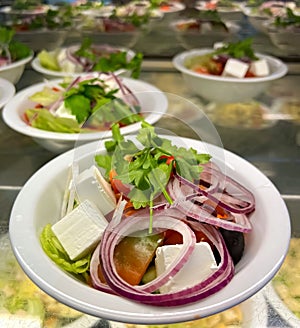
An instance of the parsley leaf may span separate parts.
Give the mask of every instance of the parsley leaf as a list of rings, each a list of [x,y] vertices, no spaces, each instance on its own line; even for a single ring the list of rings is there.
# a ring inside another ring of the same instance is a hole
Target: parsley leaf
[[[201,164],[207,163],[211,157],[209,154],[198,154],[196,150],[183,148],[172,144],[171,140],[162,138],[157,135],[153,126],[143,120],[141,128],[136,138],[144,148],[140,149],[132,140],[125,140],[121,137],[118,125],[113,126],[114,133],[112,141],[107,141],[105,145],[108,152],[108,155],[97,155],[95,158],[98,165],[106,170],[106,176],[108,176],[110,170],[115,170],[117,174],[115,178],[121,181],[122,183],[131,185],[131,190],[128,196],[135,209],[150,206],[156,198],[162,194],[169,203],[173,202],[167,192],[166,187],[174,169],[183,177],[191,181],[198,181],[200,173],[202,169]],[[173,157],[172,161],[168,163],[163,159]],[[111,166],[109,168],[108,162]],[[110,157],[111,161],[107,158]]]

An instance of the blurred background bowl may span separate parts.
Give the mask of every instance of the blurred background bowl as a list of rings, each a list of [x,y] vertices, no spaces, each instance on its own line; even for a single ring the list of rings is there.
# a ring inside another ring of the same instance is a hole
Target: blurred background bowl
[[[25,65],[31,61],[33,57],[33,52],[30,56],[14,62],[8,65],[7,65],[0,67],[0,77],[7,80],[13,84],[17,84],[23,74],[25,67]]]
[[[270,86],[271,82],[284,76],[288,70],[287,66],[280,60],[274,57],[256,53],[257,57],[266,59],[270,68],[270,75],[262,77],[244,78],[240,79],[238,78],[212,75],[196,73],[186,67],[186,61],[191,58],[213,52],[215,49],[193,49],[180,53],[173,58],[173,64],[176,69],[180,71],[187,86],[191,91],[209,101],[216,102],[236,102],[250,100],[262,93]]]
[[[58,71],[52,70],[43,66],[42,65],[37,55],[32,61],[31,64],[33,69],[38,72],[44,75],[44,77],[49,79],[58,78],[63,78],[69,76],[78,76],[82,74],[87,72],[74,72],[70,72],[62,70]],[[134,57],[136,53],[134,51],[127,48],[121,47],[112,47],[116,50],[124,51],[127,52],[127,60],[129,61]],[[130,76],[131,71],[130,71],[126,69],[118,69],[117,71],[113,71],[115,75]],[[60,51],[69,48],[67,47],[61,47],[63,48],[58,48],[49,52],[54,55]],[[73,44],[72,49],[79,49],[80,45],[74,45]],[[103,44],[102,43],[103,47],[107,47],[107,45]],[[102,46],[99,43],[98,46]]]
[[[238,39],[238,33],[240,29],[239,25],[233,22],[228,21],[224,23],[226,26],[227,30],[220,26],[213,26],[201,25],[199,29],[183,29],[180,27],[184,24],[198,24],[197,20],[192,18],[193,19],[186,19],[178,20],[172,23],[171,26],[174,30],[177,38],[182,47],[186,49],[190,49],[204,47],[212,47],[214,43],[219,42],[232,42]]]
[[[52,30],[43,28],[43,29],[23,31],[16,31],[14,38],[18,41],[26,45],[30,48],[35,52],[40,51],[44,49],[49,51],[59,47],[63,44],[69,32],[69,29],[58,29]]]

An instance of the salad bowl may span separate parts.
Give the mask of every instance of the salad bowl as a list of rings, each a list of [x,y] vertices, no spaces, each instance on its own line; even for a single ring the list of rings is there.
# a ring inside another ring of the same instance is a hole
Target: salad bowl
[[[272,56],[256,53],[256,56],[260,59],[266,60],[270,69],[270,73],[266,76],[246,78],[239,78],[228,76],[205,74],[196,72],[186,67],[186,62],[192,58],[214,52],[216,49],[194,49],[185,51],[177,55],[173,58],[173,64],[177,70],[181,72],[185,82],[192,92],[205,99],[212,102],[219,102],[224,103],[246,101],[250,100],[256,97],[266,91],[272,82],[284,76],[288,70],[286,65],[279,59]]]
[[[106,130],[93,132],[75,133],[70,133],[56,132],[44,130],[30,126],[24,119],[24,112],[33,106],[33,102],[29,100],[29,97],[36,93],[41,91],[46,86],[56,86],[63,80],[52,80],[48,82],[38,83],[19,92],[9,101],[3,109],[3,118],[6,124],[19,133],[32,137],[36,142],[49,151],[56,153],[60,153],[70,149],[77,145],[101,139],[102,138],[108,138],[112,136],[111,130]],[[138,100],[141,107],[141,113],[146,121],[152,124],[159,120],[163,114],[167,111],[168,105],[168,101],[164,93],[155,87],[143,81],[127,78],[122,78],[123,83],[129,88]],[[121,128],[121,133],[126,134],[136,132],[140,127],[140,122],[136,122]]]
[[[203,24],[201,19],[200,22],[196,19],[192,18],[193,19],[180,19],[175,21],[171,23],[170,27],[174,32],[177,39],[181,45],[185,49],[190,49],[206,47],[211,47],[217,42],[229,42],[235,40],[240,29],[240,26],[236,23],[232,21],[226,21],[222,22],[223,26],[206,23]],[[186,28],[183,26],[194,25],[199,24],[198,28]]]
[[[19,60],[7,65],[0,67],[0,77],[5,79],[9,81],[14,84],[17,84],[24,72],[26,64],[30,62],[34,56],[32,51],[30,55],[25,58]]]
[[[62,78],[68,76],[78,76],[84,73],[82,65],[77,64],[76,63],[74,67],[74,61],[71,60],[71,63],[68,59],[66,54],[63,59],[65,65],[58,70],[52,69],[48,67],[49,64],[53,67],[53,63],[49,63],[48,62],[52,58],[55,64],[59,57],[69,49],[79,49],[80,45],[72,45],[74,46],[58,48],[48,52],[48,56],[47,63],[41,59],[38,54],[32,61],[31,64],[33,69],[38,72],[42,74],[47,78],[53,79],[54,78]],[[129,61],[135,56],[135,52],[127,48],[121,47],[110,47],[113,51],[127,52],[127,60]],[[131,72],[126,69],[119,69],[113,72],[117,75],[127,76],[129,77]],[[108,46],[103,43],[103,49],[108,48]],[[70,63],[73,66],[70,70]]]
[[[80,171],[90,168],[95,163],[95,154],[105,154],[104,140],[86,144],[62,154],[46,164],[29,179],[20,192],[15,202],[11,213],[9,231],[12,247],[17,259],[25,272],[39,287],[56,299],[76,309],[89,314],[110,320],[129,323],[150,324],[162,324],[187,321],[217,313],[242,302],[255,294],[270,281],[280,267],[287,252],[290,238],[290,223],[288,211],[278,191],[269,179],[250,163],[236,155],[219,147],[196,140],[164,135],[174,145],[187,148],[191,147],[200,153],[209,153],[212,157],[212,161],[224,169],[226,173],[255,194],[256,209],[251,215],[252,231],[246,236],[244,253],[240,261],[235,267],[235,273],[232,279],[224,288],[202,300],[188,304],[168,307],[148,305],[119,296],[102,292],[94,289],[61,270],[45,253],[40,243],[40,233],[47,223],[54,224],[60,215],[61,207],[64,196],[68,173],[72,165],[76,163]],[[126,139],[136,142],[135,136],[127,136]]]

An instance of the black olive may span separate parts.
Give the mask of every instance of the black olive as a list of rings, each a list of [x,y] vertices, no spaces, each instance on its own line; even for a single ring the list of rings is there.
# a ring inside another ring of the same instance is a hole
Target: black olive
[[[222,228],[218,229],[222,235],[230,255],[231,255],[233,261],[235,265],[239,262],[243,254],[245,245],[244,236],[242,232],[226,230]]]

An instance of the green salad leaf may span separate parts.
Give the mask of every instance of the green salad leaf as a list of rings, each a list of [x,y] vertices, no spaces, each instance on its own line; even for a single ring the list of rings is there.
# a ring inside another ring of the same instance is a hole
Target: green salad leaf
[[[58,266],[74,275],[79,279],[87,282],[89,280],[89,276],[88,271],[90,266],[91,254],[88,255],[78,260],[71,260],[61,244],[58,239],[53,232],[50,224],[47,224],[40,235],[40,240],[42,247],[45,252]]]
[[[80,133],[81,129],[80,125],[74,120],[70,118],[60,117],[55,116],[46,109],[26,109],[26,115],[27,119],[32,127],[43,130],[55,132],[70,133]]]

